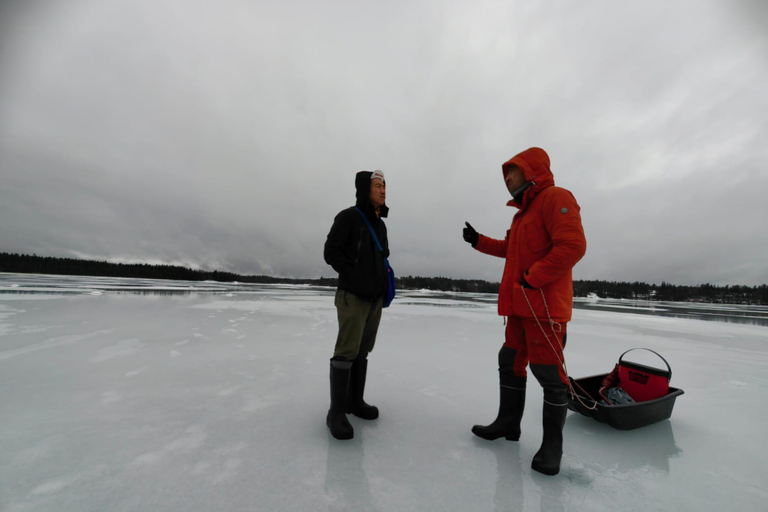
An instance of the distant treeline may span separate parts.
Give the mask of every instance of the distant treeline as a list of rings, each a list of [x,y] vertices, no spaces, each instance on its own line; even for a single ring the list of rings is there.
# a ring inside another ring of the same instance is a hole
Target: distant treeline
[[[586,297],[593,293],[602,298],[689,302],[744,304],[768,304],[768,285],[753,286],[716,286],[709,284],[690,286],[673,285],[662,281],[661,285],[638,282],[624,282],[589,280],[574,281],[574,297]],[[397,286],[406,289],[423,289],[483,293],[498,293],[500,284],[479,280],[459,280],[442,277],[428,278],[411,276],[397,279]]]
[[[591,292],[602,298],[630,299],[664,301],[693,302],[732,304],[739,304],[768,305],[768,285],[753,286],[735,285],[716,286],[711,284],[705,284],[690,286],[672,284],[664,282],[660,285],[637,282],[593,281],[574,281],[574,295],[578,297],[587,297]]]
[[[229,272],[196,270],[169,265],[129,264],[5,253],[0,253],[0,272],[72,275],[202,281],[232,282],[274,284],[306,284],[335,287],[337,283],[337,278],[301,279],[282,278],[260,275],[245,276]],[[707,284],[693,286],[675,285],[664,282],[659,285],[636,282],[592,281],[574,281],[574,296],[585,297],[591,294],[604,298],[667,301],[768,305],[768,285],[752,286],[718,286]],[[455,279],[444,277],[407,277],[397,277],[397,288],[414,290],[423,289],[479,293],[498,293],[499,283],[477,280]]]
[[[235,282],[273,284],[310,284],[322,286],[336,286],[336,278],[302,279],[281,278],[259,275],[244,276],[230,272],[195,270],[179,266],[165,265],[110,263],[105,261],[97,261],[4,253],[0,253],[0,272],[93,276],[201,281]]]
[[[455,279],[443,277],[416,277],[409,276],[405,277],[396,277],[396,286],[403,289],[416,290],[426,289],[431,290],[450,291],[479,293],[498,293],[499,289],[499,283],[495,283],[482,280],[473,280]]]

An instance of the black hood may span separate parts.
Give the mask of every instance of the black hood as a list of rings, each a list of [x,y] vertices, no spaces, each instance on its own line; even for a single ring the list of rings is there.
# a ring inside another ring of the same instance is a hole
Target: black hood
[[[356,196],[356,206],[367,214],[375,217],[374,208],[370,201],[370,186],[372,171],[361,171],[356,174],[355,180]],[[389,209],[386,204],[381,206],[379,214],[379,217],[386,218],[388,214]]]

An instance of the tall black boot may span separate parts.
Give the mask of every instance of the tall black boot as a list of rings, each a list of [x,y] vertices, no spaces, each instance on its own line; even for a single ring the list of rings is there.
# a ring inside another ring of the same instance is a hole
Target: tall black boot
[[[330,408],[327,415],[326,423],[333,437],[342,440],[352,439],[354,435],[354,431],[345,414],[345,403],[349,381],[351,362],[332,359],[330,366],[330,397],[331,399]]]
[[[553,405],[545,402],[543,408],[543,438],[541,447],[532,460],[532,469],[546,475],[555,475],[559,473],[562,455],[563,437],[562,432],[566,417],[567,411],[567,405]]]
[[[562,433],[566,418],[568,408],[567,387],[560,379],[558,367],[554,365],[531,365],[531,369],[544,389],[544,400],[542,417],[543,435],[541,447],[532,460],[532,469],[546,475],[555,475],[559,473],[562,455],[563,439]]]
[[[367,374],[368,359],[364,358],[359,358],[354,361],[351,370],[349,387],[347,395],[346,412],[363,419],[370,420],[377,419],[380,415],[377,407],[367,404],[363,398]]]
[[[471,431],[482,439],[493,440],[503,437],[508,440],[518,441],[521,435],[520,424],[524,410],[527,378],[515,376],[512,372],[516,350],[503,346],[499,353],[499,359],[500,403],[497,417],[494,422],[486,426],[474,425]]]

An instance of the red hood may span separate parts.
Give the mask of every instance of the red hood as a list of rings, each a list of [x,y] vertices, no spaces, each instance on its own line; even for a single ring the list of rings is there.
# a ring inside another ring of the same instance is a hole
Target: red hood
[[[522,209],[542,190],[555,184],[553,175],[550,169],[550,160],[548,155],[542,148],[532,147],[518,154],[506,162],[502,166],[503,176],[505,179],[510,167],[517,166],[522,170],[527,181],[532,181],[536,184],[525,191],[521,205],[513,199],[506,204],[509,206],[515,206]]]

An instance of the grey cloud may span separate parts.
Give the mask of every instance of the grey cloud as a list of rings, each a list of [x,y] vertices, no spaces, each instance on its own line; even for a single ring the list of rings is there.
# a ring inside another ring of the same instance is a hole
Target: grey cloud
[[[513,217],[501,179],[500,163],[535,144],[549,150],[557,183],[573,191],[581,205],[589,244],[587,256],[575,269],[576,278],[757,284],[768,281],[761,255],[768,245],[760,229],[766,155],[768,100],[760,88],[768,75],[766,46],[756,43],[756,20],[766,10],[750,3],[678,2],[671,4],[573,4],[400,2],[389,5],[305,2],[302,9],[279,2],[207,3],[83,0],[59,3],[3,3],[0,39],[0,250],[132,260],[166,261],[241,272],[301,276],[333,275],[322,259],[322,246],[334,215],[354,201],[353,177],[356,170],[380,168],[387,172],[392,262],[399,274],[498,279],[504,262],[475,253],[460,238],[464,220],[490,236],[502,237]]]

